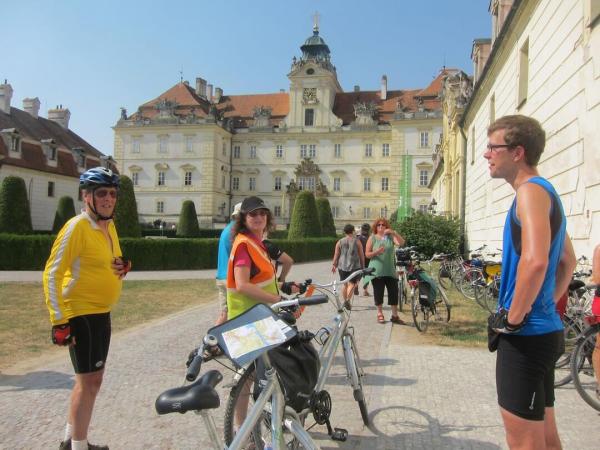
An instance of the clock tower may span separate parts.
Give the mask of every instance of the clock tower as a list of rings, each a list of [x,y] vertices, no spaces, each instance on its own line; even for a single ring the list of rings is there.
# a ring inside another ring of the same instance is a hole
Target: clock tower
[[[333,114],[333,110],[336,93],[343,92],[337,78],[336,69],[331,62],[330,50],[320,34],[316,16],[313,28],[313,35],[308,38],[300,48],[302,52],[302,56],[298,60],[295,56],[292,61],[291,72],[287,75],[290,80],[289,113],[285,120],[285,125],[290,131],[319,132],[341,127],[343,121]]]

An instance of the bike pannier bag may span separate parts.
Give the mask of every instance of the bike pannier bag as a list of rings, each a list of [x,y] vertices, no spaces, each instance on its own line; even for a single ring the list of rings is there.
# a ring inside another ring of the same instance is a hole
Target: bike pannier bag
[[[437,288],[435,283],[428,273],[422,270],[417,273],[417,277],[419,281],[419,299],[420,303],[424,306],[429,306],[434,305],[437,293]]]
[[[297,337],[282,345],[270,350],[268,354],[272,365],[276,371],[288,406],[299,412],[308,407],[312,393],[317,383],[320,369],[320,363],[318,353],[309,340]],[[255,400],[259,396],[262,388],[266,383],[265,366],[259,358],[256,362],[256,379],[253,392]]]

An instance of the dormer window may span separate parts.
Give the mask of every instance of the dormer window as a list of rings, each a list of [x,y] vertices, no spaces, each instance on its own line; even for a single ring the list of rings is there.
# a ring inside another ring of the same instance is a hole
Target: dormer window
[[[4,129],[1,132],[4,139],[5,143],[11,153],[12,152],[19,153],[21,150],[21,138],[20,134],[18,130],[14,128]]]
[[[310,68],[306,70],[306,74],[309,75],[313,75],[315,72],[313,68]]]
[[[42,139],[41,142],[43,151],[48,161],[56,161],[57,157],[57,146],[54,140],[52,139]]]
[[[86,157],[83,148],[81,148],[77,147],[72,149],[75,161],[79,169],[85,168],[86,164]]]

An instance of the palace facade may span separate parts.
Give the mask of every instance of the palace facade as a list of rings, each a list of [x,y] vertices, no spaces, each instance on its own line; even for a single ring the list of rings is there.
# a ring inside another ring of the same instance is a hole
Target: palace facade
[[[288,76],[290,82],[289,90],[266,94],[229,95],[198,77],[194,86],[183,80],[139,108],[131,116],[124,110],[115,127],[114,155],[121,173],[130,176],[134,185],[141,221],[176,223],[184,200],[193,200],[202,227],[223,227],[234,205],[248,195],[259,195],[275,213],[279,226],[285,226],[289,221],[295,197],[300,190],[309,190],[329,200],[337,227],[341,229],[346,222],[358,225],[381,216],[389,217],[397,209],[402,217],[416,210],[427,211],[430,205],[429,183],[433,168],[432,153],[442,134],[442,118],[440,96],[444,78],[459,71],[445,68],[424,88],[406,90],[388,89],[387,77],[382,75],[379,90],[365,91],[356,86],[346,93],[340,85],[329,49],[315,24],[313,33],[300,48],[302,55],[293,58]]]

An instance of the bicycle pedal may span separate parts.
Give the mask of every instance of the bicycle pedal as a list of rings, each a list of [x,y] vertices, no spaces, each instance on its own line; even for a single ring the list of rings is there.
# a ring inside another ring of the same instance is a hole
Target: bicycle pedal
[[[331,439],[335,441],[339,441],[342,442],[346,441],[348,436],[348,432],[346,429],[338,428],[334,428],[334,430],[332,434],[331,435]]]

